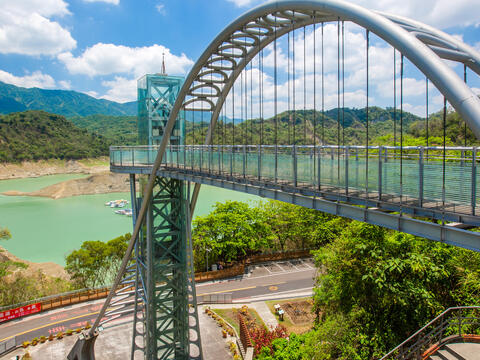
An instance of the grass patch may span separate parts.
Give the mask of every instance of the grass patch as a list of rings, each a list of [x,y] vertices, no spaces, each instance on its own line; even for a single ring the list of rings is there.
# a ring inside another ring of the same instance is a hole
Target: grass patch
[[[239,309],[233,308],[226,309],[211,309],[220,316],[233,327],[238,334],[240,334],[239,326],[239,322],[237,316]],[[248,317],[251,319],[255,319],[256,325],[266,327],[263,321],[259,315],[254,309],[248,308]]]
[[[85,166],[91,167],[96,166],[108,166],[109,164],[109,158],[107,157],[101,156],[103,157],[94,158],[90,158],[78,160],[78,162]]]
[[[312,317],[312,321],[307,322],[298,324],[294,323],[287,312],[285,312],[283,321],[280,321],[279,317],[276,313],[274,307],[275,304],[279,304],[285,311],[285,306],[283,305],[289,304],[293,304],[312,300],[312,297],[305,297],[301,298],[297,298],[280,300],[271,300],[265,302],[271,312],[276,318],[280,325],[284,325],[289,333],[301,334],[308,331],[312,328],[314,321],[314,317]]]

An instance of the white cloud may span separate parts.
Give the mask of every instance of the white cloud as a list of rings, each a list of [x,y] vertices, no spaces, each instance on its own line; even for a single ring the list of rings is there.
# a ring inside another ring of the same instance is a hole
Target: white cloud
[[[82,1],[91,3],[96,2],[100,2],[109,3],[115,5],[119,5],[120,0],[84,0]]]
[[[111,81],[103,81],[102,85],[110,89],[107,92],[102,98],[122,103],[136,100],[137,92],[137,83],[136,79],[130,79],[118,76],[117,76]]]
[[[53,16],[62,16],[70,14],[68,10],[67,5],[63,0],[34,0],[16,1],[0,0],[0,53],[6,54],[41,55],[55,55],[61,52],[70,50],[76,47],[76,42],[72,37],[69,31],[64,28],[57,22],[50,19]]]
[[[71,83],[71,81],[67,80],[62,80],[57,83],[61,86],[60,87],[66,90],[70,90],[72,86]]]
[[[85,50],[80,56],[76,57],[70,52],[62,53],[57,58],[64,63],[70,73],[75,74],[83,74],[91,77],[100,75],[121,74],[129,74],[138,77],[147,73],[155,73],[161,71],[162,63],[162,55],[165,54],[166,69],[169,74],[185,74],[194,62],[184,54],[178,56],[171,54],[170,50],[160,45],[154,45],[147,47],[137,47],[133,48],[120,45],[98,43],[93,46]]]
[[[156,10],[162,15],[166,15],[165,5],[160,3],[155,6]]]
[[[16,76],[8,72],[0,70],[0,81],[22,87],[30,88],[35,87],[47,89],[55,88],[56,84],[54,79],[50,75],[41,73],[40,71],[36,71],[30,74],[23,76]]]
[[[480,11],[480,1],[464,0],[458,0],[454,1],[448,0],[425,0],[421,1],[415,0],[405,0],[401,1],[395,0],[349,0],[353,3],[373,10],[377,10],[407,17],[441,28],[447,28],[455,26],[461,26],[478,25],[480,22],[477,15]],[[256,5],[266,1],[262,0],[227,0],[239,7],[243,7]]]
[[[253,4],[251,3],[260,2],[257,0],[227,0],[230,2],[234,3],[236,6],[241,7],[249,5]]]
[[[84,92],[84,93],[92,97],[98,98],[99,96],[98,92],[94,91],[88,91]]]

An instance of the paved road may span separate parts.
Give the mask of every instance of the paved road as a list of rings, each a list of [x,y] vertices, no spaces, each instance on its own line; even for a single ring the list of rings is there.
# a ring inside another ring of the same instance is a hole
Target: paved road
[[[198,296],[202,295],[231,293],[233,302],[252,301],[267,297],[274,298],[283,294],[294,297],[297,292],[311,289],[314,282],[315,269],[310,259],[297,261],[287,262],[268,263],[251,267],[249,273],[245,276],[233,279],[199,284],[196,287]],[[92,303],[64,307],[64,308],[16,320],[0,325],[0,342],[16,336],[18,344],[36,337],[45,336],[69,329],[73,329],[84,326],[88,320],[92,324],[103,303],[103,299]]]

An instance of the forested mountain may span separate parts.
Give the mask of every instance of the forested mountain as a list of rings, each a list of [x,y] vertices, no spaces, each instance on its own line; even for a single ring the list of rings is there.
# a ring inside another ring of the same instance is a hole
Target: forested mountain
[[[58,90],[48,90],[37,88],[24,88],[0,82],[0,113],[5,114],[28,110],[40,110],[68,117],[77,116],[86,116],[94,114],[117,115],[115,116],[136,115],[137,109],[137,102],[119,103],[102,99],[97,99],[88,95],[74,91]]]
[[[345,108],[327,110],[324,115],[321,111],[301,110],[284,112],[263,121],[256,119],[239,122],[228,122],[218,121],[214,136],[214,144],[274,144],[276,132],[277,143],[281,145],[293,144],[358,145],[366,145],[366,109]],[[401,126],[400,111],[392,108],[383,109],[378,107],[369,107],[369,122],[368,137],[370,145],[400,145],[400,136]],[[457,112],[449,109],[446,119],[446,145],[464,145],[471,146],[480,144],[471,131],[467,127],[465,132],[465,124]],[[426,119],[404,111],[402,116],[403,145],[408,146],[417,146],[426,145]],[[443,111],[429,115],[428,130],[429,145],[443,145]],[[187,122],[187,143],[203,143],[209,123],[196,120],[194,127],[192,122]]]
[[[262,121],[258,119],[249,120],[238,123],[219,121],[215,133],[215,143],[235,144],[275,144],[275,128],[277,129],[276,134],[278,144],[314,144],[314,135],[318,144],[347,144],[351,145],[364,144],[366,140],[366,109],[344,108],[346,109],[332,109],[325,112],[310,110],[285,111],[274,117]],[[377,107],[369,107],[369,141],[379,137],[394,133],[394,120],[396,120],[397,131],[399,131],[400,113],[398,109],[395,113],[393,108],[384,109]],[[197,119],[194,127],[187,123],[187,143],[191,143],[194,138],[196,143],[202,142],[206,133],[207,122],[203,124]],[[422,119],[410,113],[404,112],[403,117],[404,131],[413,123]]]
[[[92,133],[85,129],[80,129],[62,116],[48,113],[43,111],[25,111],[27,112],[14,113],[0,116],[0,162],[15,162],[27,160],[34,160],[55,158],[62,159],[76,159],[108,155],[109,141],[103,136]]]
[[[91,115],[84,117],[77,116],[69,118],[70,121],[77,126],[98,134],[108,138],[112,145],[133,145],[137,144],[138,135],[137,126],[137,116],[115,116],[96,114],[98,115]]]

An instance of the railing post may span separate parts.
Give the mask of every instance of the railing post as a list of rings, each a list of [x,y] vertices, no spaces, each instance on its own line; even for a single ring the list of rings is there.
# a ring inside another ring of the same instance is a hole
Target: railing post
[[[388,148],[385,148],[384,151],[384,162],[387,163],[388,161]]]
[[[349,148],[348,144],[345,148],[345,193],[347,197],[349,193],[349,152]]]
[[[134,153],[134,149],[133,147],[131,153],[132,151],[132,166],[135,166]]]
[[[317,164],[318,178],[318,189],[320,192],[321,188],[321,160],[322,162],[321,156],[322,152],[322,148],[319,148],[317,151],[319,152],[317,156],[318,166]]]
[[[461,153],[461,164],[462,168],[464,166],[465,154],[465,150],[462,150]]]
[[[184,164],[183,168],[186,169],[186,158],[187,158],[186,154],[187,150],[187,146],[185,144],[183,147],[183,155],[184,159],[183,160],[184,163],[183,166]]]
[[[233,175],[233,158],[234,154],[233,153],[234,149],[234,145],[232,145],[230,149],[230,177],[234,176]]]
[[[120,150],[120,166],[123,166],[123,150]]]
[[[296,145],[293,145],[292,151],[293,163],[294,187],[297,187],[297,158],[296,149]]]
[[[275,160],[274,168],[275,166],[274,173],[274,183],[277,184],[278,178],[278,144],[275,144],[275,157],[274,162]]]
[[[383,187],[382,178],[383,173],[382,168],[382,153],[384,149],[383,146],[379,146],[378,153],[378,198],[381,202],[382,198],[382,185]]]
[[[475,215],[476,203],[476,168],[477,148],[473,146],[472,153],[472,158],[471,179],[471,201],[472,215]]]
[[[243,156],[242,162],[243,172],[243,177],[245,181],[246,175],[246,146],[244,145],[242,146],[243,150],[242,148]]]
[[[332,145],[331,149],[330,170],[330,186],[332,186],[333,182],[333,177],[334,169],[333,171],[334,161],[334,149]]]
[[[419,147],[419,206],[423,208],[424,190],[424,149],[423,147]]]
[[[221,151],[220,150],[220,146],[216,145],[218,156],[218,161],[219,165],[218,168],[219,174],[220,176],[223,172],[223,152],[224,150],[222,146]]]
[[[212,162],[212,145],[208,145],[208,162],[209,174],[211,174]]]
[[[258,145],[257,148],[257,152],[258,170],[258,179],[260,182],[261,178],[261,158],[262,152],[261,145]]]

